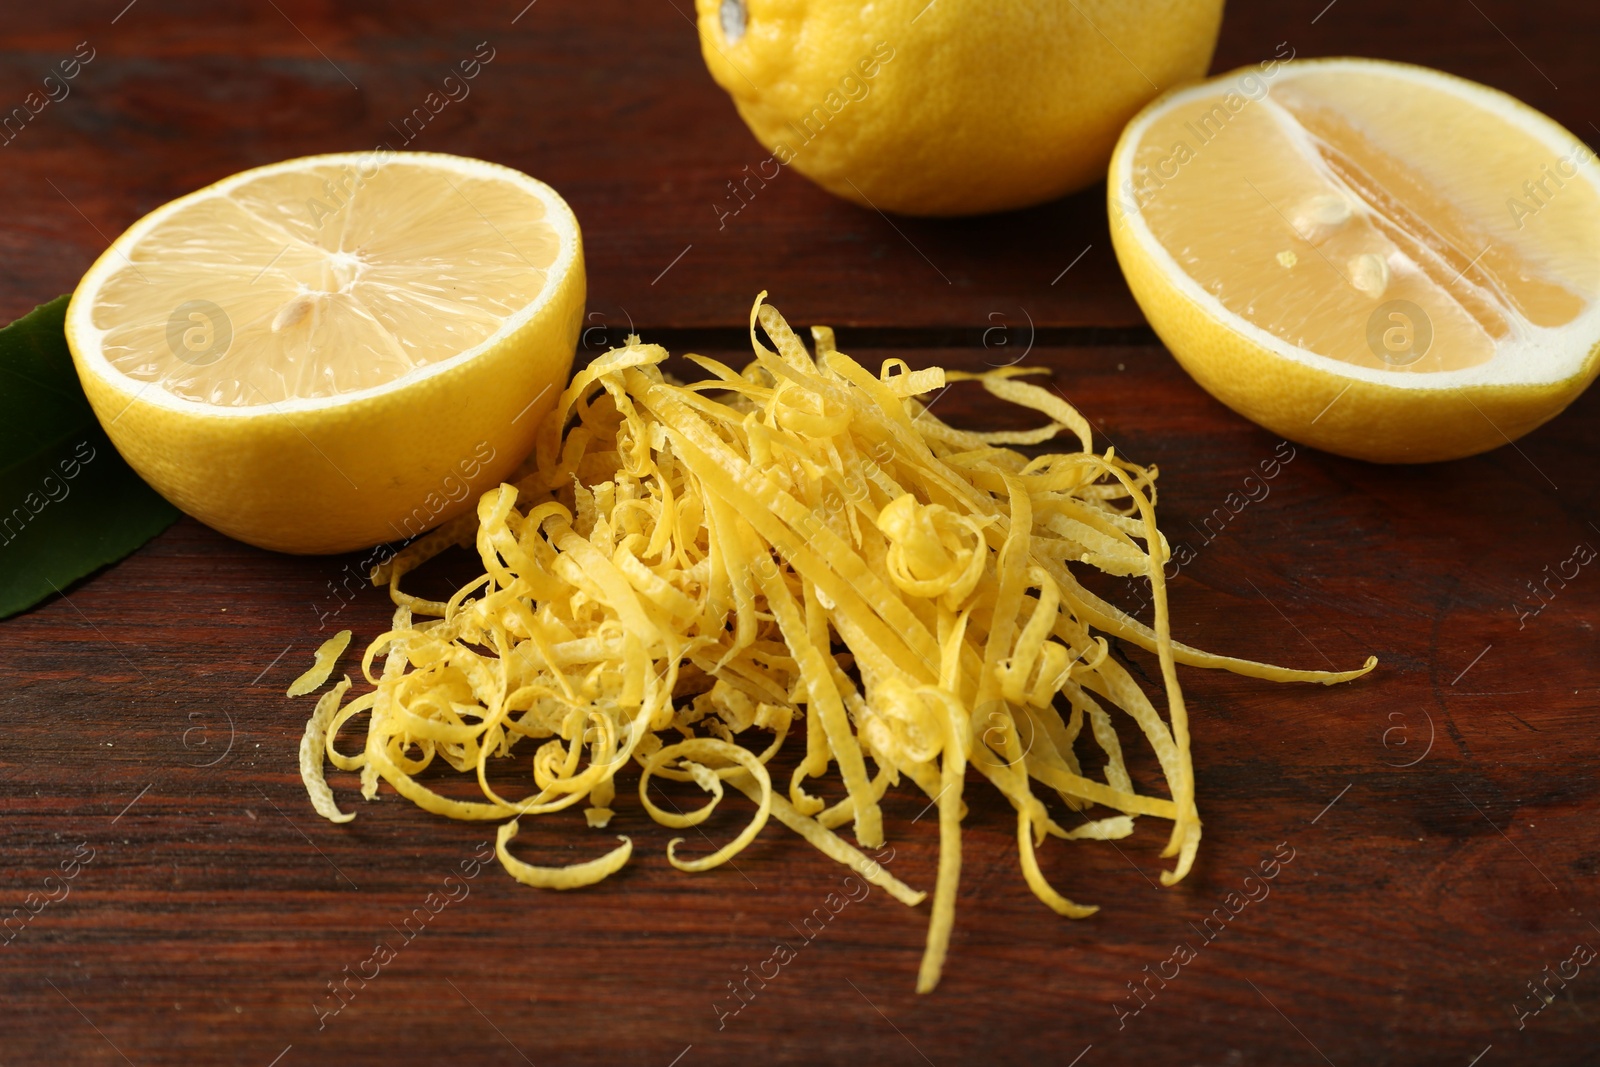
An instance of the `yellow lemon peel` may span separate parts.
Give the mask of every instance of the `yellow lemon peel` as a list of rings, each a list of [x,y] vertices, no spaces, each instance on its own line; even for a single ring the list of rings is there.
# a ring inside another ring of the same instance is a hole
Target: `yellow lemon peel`
[[[314,664],[292,682],[287,691],[287,697],[297,697],[309,694],[324,684],[331,674],[338,660],[350,643],[353,631],[346,629],[338,632],[320,645],[314,654]]]
[[[616,802],[615,774],[630,761],[640,765],[639,802],[656,822],[679,829],[703,823],[732,787],[755,804],[755,816],[731,842],[696,860],[667,851],[674,867],[700,872],[732,859],[772,818],[909,906],[926,899],[833,831],[849,821],[858,845],[874,849],[886,841],[880,799],[905,776],[938,808],[940,855],[919,991],[936,986],[953,927],[967,766],[976,767],[1015,807],[1020,865],[1029,887],[1051,909],[1074,918],[1094,913],[1049,886],[1034,853],[1045,841],[1124,838],[1138,815],[1172,820],[1167,885],[1188,872],[1200,839],[1187,721],[1174,667],[1179,662],[1283,681],[1343,682],[1370,671],[1300,671],[1206,654],[1172,640],[1162,569],[1168,552],[1154,519],[1154,471],[1090,449],[1089,424],[1067,403],[1008,370],[973,377],[887,361],[876,375],[836,349],[831,331],[814,329],[815,357],[761,295],[750,315],[755,360],[742,371],[696,356],[708,379],[680,386],[660,370],[667,351],[634,338],[580,370],[540,429],[533,473],[481,496],[474,523],[455,521],[374,571],[396,605],[394,624],[367,647],[362,672],[376,688],[342,708],[330,703],[325,751],[338,768],[362,771],[364,795],[382,778],[424,809],[454,818],[500,820],[497,855],[518,881],[556,889],[592,884],[621,868],[633,851],[630,840],[598,859],[563,868],[532,867],[506,851],[521,817],[588,803],[588,824],[605,826]],[[1039,431],[974,434],[945,425],[916,397],[972,377],[998,397],[1038,411],[1078,438],[1083,451],[1030,458],[1006,446],[1042,440]],[[452,545],[475,548],[485,573],[442,603],[402,591],[406,574]],[[1151,580],[1156,611],[1150,627],[1087,592],[1069,569],[1082,563]],[[1131,717],[1160,764],[1171,798],[1139,793],[1128,774],[1113,714]],[[1156,654],[1165,688],[1165,718],[1108,650],[1107,638],[1121,638]],[[503,797],[486,779],[489,763],[530,739],[533,792]],[[652,776],[698,784],[710,800],[690,812],[662,810],[649,796]],[[481,800],[452,800],[416,778],[437,760],[477,779]],[[804,753],[784,794],[767,767],[798,719],[806,721]],[[831,805],[802,786],[836,768],[846,796]],[[344,755],[334,741],[362,713],[368,728],[361,753]],[[1075,751],[1086,740],[1104,753],[1101,781],[1087,775]],[[1061,827],[1043,801],[1048,793],[1082,824]],[[746,746],[750,730],[770,732],[771,742]],[[1090,820],[1093,804],[1117,814]]]
[[[310,799],[316,812],[333,822],[340,823],[352,821],[356,816],[339,809],[322,771],[323,757],[328,729],[338,711],[341,700],[351,685],[350,679],[346,677],[320,699],[306,725],[299,749],[300,770]]]

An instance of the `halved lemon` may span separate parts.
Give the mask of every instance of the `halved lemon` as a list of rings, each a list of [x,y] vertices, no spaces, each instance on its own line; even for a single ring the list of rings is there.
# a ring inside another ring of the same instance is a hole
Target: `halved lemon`
[[[472,506],[478,494],[508,474],[530,452],[538,423],[562,390],[574,354],[585,298],[585,273],[579,226],[568,205],[549,186],[510,168],[453,155],[383,151],[304,157],[243,172],[158,208],[128,229],[91,267],[74,293],[67,315],[67,338],[89,400],[117,449],[150,484],[188,514],[242,541],[287,552],[328,553],[412,537]]]
[[[1347,456],[1382,462],[1432,461],[1474,454],[1514,440],[1562,411],[1600,371],[1600,164],[1582,141],[1547,117],[1497,90],[1424,68],[1360,58],[1258,64],[1168,93],[1148,106],[1125,129],[1110,167],[1108,194],[1114,246],[1132,291],[1159,336],[1201,385],[1235,411],[1288,438]]]

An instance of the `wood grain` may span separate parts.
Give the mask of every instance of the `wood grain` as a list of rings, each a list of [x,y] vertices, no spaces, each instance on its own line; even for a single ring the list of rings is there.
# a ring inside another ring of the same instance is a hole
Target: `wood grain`
[[[594,833],[576,815],[525,821],[520,853],[549,863],[590,857],[632,834],[635,861],[600,888],[566,895],[528,890],[487,865],[408,942],[402,924],[491,833],[423,814],[391,793],[361,804],[350,774],[332,780],[356,822],[333,827],[312,815],[294,769],[307,704],[280,695],[329,631],[350,626],[360,643],[386,628],[387,601],[353,580],[358,558],[294,559],[246,548],[185,519],[138,554],[0,628],[0,920],[34,894],[59,896],[0,943],[0,1064],[188,1063],[779,1064],[1590,1064],[1600,1059],[1600,973],[1588,965],[1536,1016],[1527,990],[1600,934],[1592,901],[1600,854],[1593,817],[1600,780],[1595,654],[1600,578],[1589,566],[1538,602],[1528,590],[1583,543],[1600,546],[1599,395],[1509,449],[1429,468],[1379,468],[1296,448],[1267,483],[1245,481],[1287,446],[1212,402],[1148,337],[1111,264],[1096,193],[998,220],[890,226],[787,175],[721,234],[708,203],[757,149],[700,65],[692,32],[671,4],[590,3],[486,6],[140,3],[38,6],[11,14],[0,59],[0,93],[16,96],[85,36],[100,50],[68,99],[44,112],[4,151],[0,315],[67,290],[110,235],[163,200],[244,166],[298,153],[365,145],[446,66],[487,38],[500,50],[458,112],[445,111],[423,147],[485,155],[552,180],[586,224],[596,322],[725,356],[759,284],[796,323],[832,322],[858,357],[973,367],[1019,359],[1042,368],[1123,455],[1159,466],[1163,527],[1194,554],[1173,584],[1176,633],[1218,651],[1313,667],[1383,659],[1376,674],[1348,687],[1290,687],[1186,670],[1205,841],[1191,878],[1160,889],[1160,826],[1143,826],[1128,842],[1046,846],[1045,872],[1069,895],[1104,907],[1089,921],[1060,920],[1031,897],[1016,868],[1009,807],[974,781],[956,931],[944,983],[932,997],[912,993],[927,915],[875,893],[844,910],[720,1030],[716,1005],[839,886],[844,872],[774,825],[730,867],[686,876],[665,863],[667,833],[624,797],[613,830]],[[1582,133],[1595,96],[1594,11],[1574,5],[1335,3],[1230,4],[1218,65],[1243,63],[1289,38],[1303,54],[1349,52],[1423,61],[1510,89]],[[893,872],[931,888],[937,835],[916,796],[902,790],[887,805]],[[1202,926],[1275,850],[1292,851],[1263,900]],[[397,954],[332,1017],[328,985],[357,970],[383,941]],[[960,386],[936,410],[963,425],[1014,417]],[[1182,944],[1196,952],[1176,978],[1133,991]],[[704,827],[714,841],[737,831],[734,810]],[[1058,286],[1048,281],[1086,244],[1094,249]],[[1115,582],[1105,592],[1136,606],[1137,585]],[[653,287],[654,276],[689,243],[694,250]],[[473,576],[441,560],[440,583]],[[1150,657],[1119,649],[1149,679]]]

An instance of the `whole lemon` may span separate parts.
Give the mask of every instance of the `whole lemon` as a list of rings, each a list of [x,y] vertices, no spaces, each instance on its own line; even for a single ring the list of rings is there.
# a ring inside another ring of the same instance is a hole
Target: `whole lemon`
[[[1117,137],[1129,118],[1161,91],[1206,73],[1221,22],[1222,0],[911,0],[696,0],[703,54],[714,78],[732,97],[741,116],[772,156],[748,170],[766,181],[790,164],[835,195],[885,211],[926,217],[977,214],[1029,206],[1078,190],[1103,178]],[[742,179],[747,195],[756,191],[748,175]]]

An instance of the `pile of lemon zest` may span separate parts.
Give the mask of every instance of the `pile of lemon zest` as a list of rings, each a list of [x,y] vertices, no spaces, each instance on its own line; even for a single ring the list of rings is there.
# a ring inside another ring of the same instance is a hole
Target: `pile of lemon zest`
[[[1171,820],[1169,885],[1190,870],[1200,838],[1187,715],[1174,670],[1179,662],[1281,681],[1342,682],[1370,671],[1300,671],[1208,654],[1173,641],[1163,573],[1170,551],[1154,519],[1156,471],[1092,449],[1089,423],[1060,396],[1020,380],[1020,367],[975,375],[886,361],[876,374],[838,350],[832,331],[814,327],[815,357],[775,311],[758,300],[749,316],[754,360],[742,370],[691,355],[710,378],[685,387],[662,372],[666,350],[631,339],[579,371],[539,430],[533,468],[481,496],[475,512],[408,546],[373,571],[396,605],[392,626],[367,646],[361,673],[374,688],[341,707],[343,685],[317,706],[302,751],[314,804],[322,754],[339,769],[361,771],[363,796],[374,797],[381,779],[426,810],[460,820],[502,820],[496,851],[510,875],[530,885],[565,889],[599,882],[630,859],[630,839],[598,859],[561,868],[533,867],[506,852],[521,818],[583,804],[589,827],[608,826],[618,802],[617,772],[637,763],[639,804],[659,824],[675,829],[703,825],[733,787],[755,804],[755,814],[734,838],[702,858],[684,859],[670,841],[667,862],[689,872],[728,863],[773,819],[910,907],[926,900],[859,849],[886,843],[881,801],[907,777],[938,811],[938,866],[918,991],[936,986],[951,940],[962,865],[965,773],[975,767],[1014,807],[1020,874],[1044,905],[1071,918],[1094,913],[1048,884],[1034,851],[1048,841],[1120,840],[1138,815]],[[919,397],[966,380],[1050,420],[1037,430],[978,433],[948,426]],[[440,602],[404,592],[402,579],[453,545],[476,552],[484,572]],[[1087,591],[1071,570],[1079,565],[1151,581],[1155,613],[1149,626]],[[1129,717],[1158,762],[1171,798],[1137,791],[1124,756],[1120,717]],[[1109,651],[1116,636],[1156,654],[1161,669],[1165,716]],[[649,795],[653,777],[696,783],[709,799],[691,810],[666,810]],[[478,799],[447,798],[418,779],[437,761],[474,780]],[[781,792],[768,769],[803,716],[805,750]],[[488,779],[497,760],[528,768],[534,789],[522,797],[503,795]],[[1030,458],[1005,446],[1040,442],[1067,430],[1082,451]],[[363,750],[346,755],[335,741],[366,714]],[[1092,742],[1105,756],[1091,777],[1077,749]],[[1059,825],[1044,802],[1047,794],[1075,817]],[[843,799],[822,799],[836,771]],[[853,822],[854,846],[833,830]]]
[[[313,665],[290,684],[286,694],[291,698],[309,694],[324,684],[331,675],[339,657],[349,645],[353,632],[347,629],[340,631],[322,643],[315,652]]]

